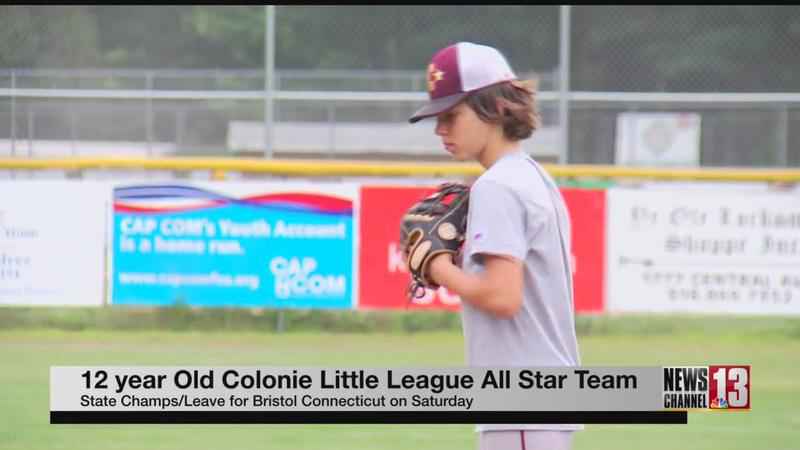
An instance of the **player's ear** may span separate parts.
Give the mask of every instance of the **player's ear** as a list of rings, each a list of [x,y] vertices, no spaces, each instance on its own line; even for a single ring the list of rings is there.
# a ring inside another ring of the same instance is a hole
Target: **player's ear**
[[[504,103],[501,98],[496,98],[495,101],[495,110],[496,110],[499,117],[504,117],[507,113],[507,109],[504,104]]]

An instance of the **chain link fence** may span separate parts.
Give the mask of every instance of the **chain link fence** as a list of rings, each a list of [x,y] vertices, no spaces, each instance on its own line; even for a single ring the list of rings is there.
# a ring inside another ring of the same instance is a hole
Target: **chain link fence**
[[[424,67],[435,50],[462,39],[499,47],[521,76],[539,78],[544,126],[525,148],[544,160],[556,161],[559,153],[559,6],[275,6],[275,28],[265,35],[266,15],[264,6],[0,6],[0,155],[36,156],[101,154],[262,155],[267,130],[272,130],[274,156],[349,158],[407,158],[446,159],[429,124],[407,126],[406,119],[425,97]],[[800,119],[799,80],[794,74],[800,65],[800,6],[573,6],[567,31],[570,40],[569,163],[614,163],[618,115],[630,111],[697,113],[702,117],[700,164],[715,166],[800,166],[800,143],[796,125]],[[274,124],[265,128],[265,40],[274,37]],[[697,100],[661,102],[616,93],[697,93]],[[749,96],[747,100],[716,102],[707,93],[789,93],[785,98]],[[602,99],[581,99],[581,92],[606,93]]]
[[[648,5],[644,6],[577,6],[572,8],[571,35],[571,87],[577,91],[635,92],[800,92],[800,79],[796,75],[796,69],[800,63],[800,6],[746,6]]]

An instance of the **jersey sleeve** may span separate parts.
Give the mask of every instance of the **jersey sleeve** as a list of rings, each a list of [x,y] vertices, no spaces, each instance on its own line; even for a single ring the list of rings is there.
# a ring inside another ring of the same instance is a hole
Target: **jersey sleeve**
[[[513,257],[524,262],[528,247],[525,230],[525,210],[520,200],[510,188],[494,181],[488,180],[481,180],[472,187],[470,194],[467,245],[469,258],[476,258],[483,254],[489,254]]]

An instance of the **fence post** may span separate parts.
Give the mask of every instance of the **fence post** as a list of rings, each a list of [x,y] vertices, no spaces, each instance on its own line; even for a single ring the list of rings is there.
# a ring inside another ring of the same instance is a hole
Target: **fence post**
[[[786,104],[781,104],[779,112],[778,135],[778,153],[777,162],[780,167],[788,167],[788,108]]]
[[[11,74],[11,155],[16,157],[16,73],[12,69]]]
[[[146,73],[146,86],[147,94],[145,119],[146,121],[146,133],[148,157],[152,157],[153,126],[152,116],[153,112],[152,98],[153,80],[153,74],[151,70]]]
[[[569,94],[570,48],[570,14],[571,10],[569,5],[560,5],[560,23],[559,30],[560,34],[559,55],[559,70],[560,74],[559,85],[559,117],[560,135],[559,164],[566,164],[569,159]]]
[[[28,116],[28,156],[31,157],[33,156],[34,124],[34,114],[33,107],[30,103],[27,108]]]
[[[71,144],[72,156],[77,156],[77,149],[76,145],[77,135],[77,118],[73,107],[70,111],[70,138]]]
[[[328,157],[333,159],[335,152],[335,147],[336,143],[335,130],[336,123],[335,118],[335,106],[334,102],[329,102],[327,108],[328,132],[329,141],[328,144]]]
[[[275,16],[276,12],[275,5],[265,5],[265,31],[264,35],[265,55],[265,71],[264,75],[265,79],[264,94],[264,157],[270,159],[273,157],[274,133],[273,100],[275,67],[274,59],[275,49]]]
[[[181,108],[176,108],[175,113],[175,119],[176,127],[175,131],[176,151],[181,151],[184,135],[185,124],[186,118],[186,114],[185,109]]]

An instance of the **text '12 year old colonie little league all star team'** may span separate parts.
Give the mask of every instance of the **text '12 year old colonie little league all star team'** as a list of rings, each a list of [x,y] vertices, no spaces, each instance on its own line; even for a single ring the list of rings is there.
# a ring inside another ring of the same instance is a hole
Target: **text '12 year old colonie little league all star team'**
[[[439,192],[412,207],[404,217],[401,229],[406,260],[413,279],[410,295],[417,295],[418,286],[430,287],[443,286],[463,299],[462,317],[467,363],[474,367],[500,366],[579,366],[580,362],[574,322],[573,281],[569,264],[570,224],[565,203],[555,182],[520,146],[520,141],[529,138],[539,125],[534,82],[518,80],[505,57],[496,48],[467,42],[459,42],[438,51],[427,66],[429,102],[409,119],[413,123],[426,118],[436,118],[435,132],[448,152],[458,161],[475,160],[486,170],[468,189],[468,197],[457,192],[453,196],[451,184],[442,186]],[[571,448],[573,431],[583,429],[581,424],[484,424],[477,427],[480,449]]]

